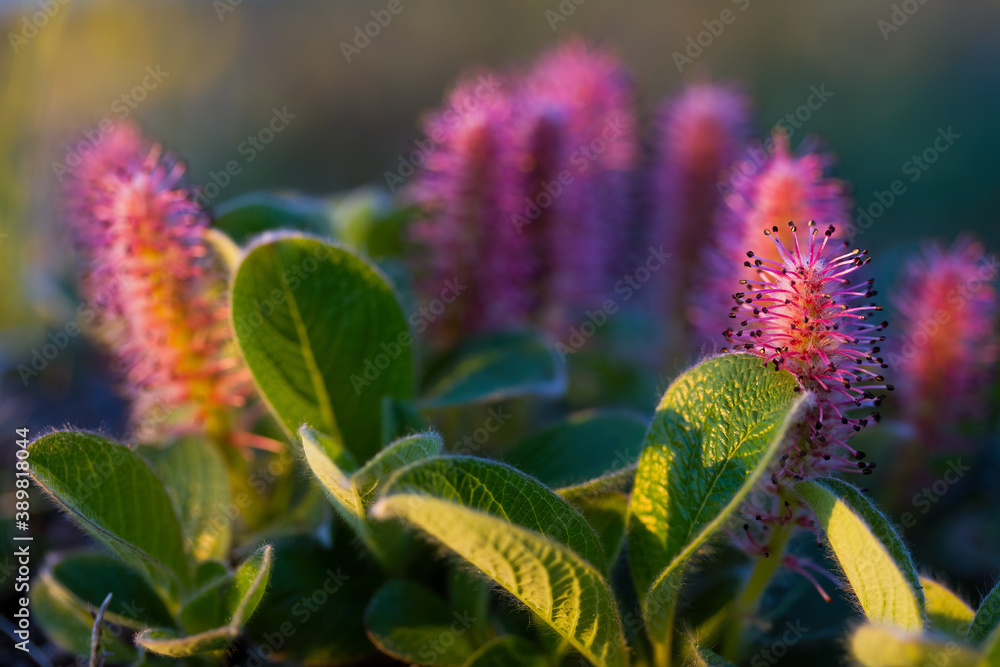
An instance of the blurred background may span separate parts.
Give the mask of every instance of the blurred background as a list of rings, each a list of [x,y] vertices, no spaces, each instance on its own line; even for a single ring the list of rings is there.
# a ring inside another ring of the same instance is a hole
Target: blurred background
[[[82,335],[68,338],[64,349],[27,383],[17,371],[75,317],[72,248],[59,212],[60,172],[73,158],[73,147],[104,120],[132,119],[187,163],[191,183],[216,183],[212,206],[254,190],[289,190],[323,196],[369,184],[387,187],[385,178],[416,145],[420,114],[436,106],[461,71],[478,64],[500,69],[523,68],[541,52],[575,36],[618,53],[635,77],[641,123],[662,99],[698,79],[739,80],[753,98],[756,137],[799,110],[790,143],[812,138],[840,158],[834,174],[852,184],[855,202],[873,221],[859,242],[877,257],[872,267],[883,286],[896,275],[900,257],[925,237],[951,241],[962,229],[977,233],[991,253],[1000,248],[1000,85],[995,68],[1000,59],[1000,2],[853,0],[830,3],[781,1],[527,0],[516,2],[400,0],[401,10],[371,39],[358,34],[389,1],[194,0],[0,0],[0,372],[0,437],[6,470],[14,460],[8,445],[15,428],[41,429],[62,424],[120,432],[125,416],[102,361]],[[963,494],[949,494],[919,526],[935,538],[918,551],[918,560],[959,580],[967,592],[979,593],[1000,570],[1000,536],[981,527],[989,518],[987,505],[968,477]],[[268,145],[248,148],[247,139],[268,125],[277,112],[288,121]],[[975,509],[942,533],[929,527],[948,518],[956,502]],[[944,151],[932,150],[933,163],[912,160],[930,150],[941,133],[956,137]],[[961,554],[934,545],[961,528]],[[726,9],[736,17],[709,40],[704,35]],[[887,205],[885,192],[899,179],[906,188]],[[657,397],[651,389],[634,407],[651,410]],[[826,99],[815,110],[802,106],[819,89]],[[239,175],[219,177],[233,159],[242,166]],[[691,60],[678,67],[678,53]]]

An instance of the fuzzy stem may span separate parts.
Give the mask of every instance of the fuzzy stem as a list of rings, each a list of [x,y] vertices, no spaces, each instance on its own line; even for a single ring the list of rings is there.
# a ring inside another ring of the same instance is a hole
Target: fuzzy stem
[[[768,545],[770,553],[769,558],[758,557],[751,575],[746,584],[731,613],[729,626],[724,636],[722,650],[723,657],[735,663],[739,661],[747,620],[756,614],[762,597],[773,576],[780,566],[787,546],[794,527],[792,523],[777,526]]]

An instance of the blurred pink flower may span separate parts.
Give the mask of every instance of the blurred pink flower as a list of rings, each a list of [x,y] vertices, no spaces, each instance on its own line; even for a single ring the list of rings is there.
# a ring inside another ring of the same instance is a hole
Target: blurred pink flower
[[[415,258],[421,269],[418,285],[424,299],[435,299],[447,283],[452,281],[469,286],[467,292],[460,295],[433,324],[437,338],[451,342],[460,336],[525,323],[533,298],[530,290],[533,265],[529,237],[521,233],[510,217],[519,200],[520,186],[512,122],[514,107],[504,85],[483,97],[478,79],[469,77],[449,95],[445,107],[429,117],[425,124],[426,135],[436,144],[409,190],[409,195],[429,216],[413,225],[413,239],[424,248]]]
[[[996,327],[998,296],[995,286],[996,266],[988,262],[983,245],[969,237],[961,237],[949,249],[937,244],[928,244],[921,255],[910,260],[903,269],[892,301],[900,316],[901,334],[890,355],[897,372],[906,416],[915,427],[922,441],[931,446],[945,446],[950,440],[946,436],[959,420],[982,414],[991,376],[998,352]]]
[[[689,86],[679,95],[663,104],[658,114],[655,141],[655,162],[651,175],[651,243],[664,247],[673,257],[671,274],[656,284],[669,288],[670,295],[656,298],[656,306],[671,310],[688,299],[698,272],[718,232],[719,212],[724,203],[721,194],[723,172],[733,165],[746,143],[749,126],[749,101],[736,86],[703,83]]]
[[[567,335],[563,328],[584,310],[596,307],[609,292],[613,273],[627,266],[619,266],[628,248],[629,227],[633,220],[632,192],[634,171],[638,160],[638,145],[635,134],[633,86],[620,60],[605,51],[590,50],[580,41],[573,41],[541,57],[525,77],[516,99],[525,195],[522,211],[535,246],[541,323],[557,337]],[[541,213],[533,219],[526,215],[532,202]]]
[[[575,42],[548,55],[521,78],[511,81],[492,75],[467,76],[449,96],[444,107],[428,118],[424,129],[434,148],[408,189],[408,196],[423,209],[427,217],[413,225],[412,239],[423,248],[415,254],[419,290],[425,300],[435,299],[447,280],[470,286],[434,324],[434,338],[445,345],[464,335],[529,325],[545,328],[554,336],[564,336],[568,317],[598,305],[610,288],[613,263],[625,247],[625,229],[630,221],[631,172],[636,160],[631,87],[618,60]],[[483,79],[503,81],[483,95]]]
[[[135,127],[120,124],[88,154],[74,171],[66,189],[70,223],[81,252],[85,298],[101,306],[111,294],[109,306],[100,310],[99,331],[118,361],[133,408],[133,421],[141,420],[154,411],[171,413],[169,426],[178,430],[205,430],[227,405],[242,405],[249,390],[248,376],[229,347],[228,309],[224,299],[224,280],[208,262],[205,236],[209,219],[193,202],[193,192],[180,185],[184,165],[162,156],[160,147],[146,144]]]
[[[825,176],[833,160],[830,155],[808,152],[796,157],[791,154],[786,136],[778,131],[773,137],[773,152],[761,168],[749,177],[732,175],[732,191],[726,196],[726,205],[720,213],[721,218],[716,227],[715,243],[703,273],[708,289],[706,293],[692,294],[692,313],[696,325],[705,341],[715,340],[726,325],[718,313],[724,313],[732,291],[731,286],[736,280],[755,277],[754,271],[743,267],[746,251],[756,244],[761,231],[792,222],[801,225],[811,221],[822,227],[834,225],[837,238],[848,238],[850,229],[849,202],[844,182]],[[759,258],[782,261],[777,249],[772,247],[759,250]],[[807,236],[800,230],[798,242],[807,243]]]

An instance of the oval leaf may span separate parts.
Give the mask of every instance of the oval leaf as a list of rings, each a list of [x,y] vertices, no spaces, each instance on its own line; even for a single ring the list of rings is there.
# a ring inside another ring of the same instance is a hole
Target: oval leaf
[[[892,625],[905,630],[919,631],[924,627],[922,591],[916,570],[908,551],[891,523],[856,488],[839,480],[825,479],[821,481],[807,481],[798,483],[795,488],[816,515],[837,560],[868,619],[874,623]]]
[[[56,432],[36,439],[29,447],[32,477],[79,525],[122,557],[144,568],[155,581],[169,584],[173,578],[186,583],[189,578],[180,525],[170,500],[160,480],[140,457],[126,447],[109,441],[95,434],[80,432]]]
[[[628,662],[622,627],[611,592],[599,572],[569,548],[536,532],[514,525],[507,520],[442,499],[410,494],[392,494],[376,502],[371,512],[378,519],[399,519],[410,523],[472,564],[518,599],[586,658],[599,667],[624,667]]]
[[[603,549],[597,536],[577,510],[535,480],[504,464],[480,458],[460,456],[444,456],[426,459],[401,470],[387,485],[386,493],[418,493],[437,497],[496,516],[527,529],[540,533],[566,545],[600,570],[604,571],[606,564]]]
[[[364,462],[381,448],[380,416],[383,396],[408,399],[413,393],[412,342],[402,311],[390,286],[376,269],[344,249],[311,238],[284,237],[257,245],[248,251],[233,281],[232,306],[234,327],[239,345],[261,391],[290,434],[306,422],[322,432],[338,437],[358,462]]]
[[[224,578],[199,593],[181,609],[181,621],[190,634],[185,635],[173,630],[161,628],[146,629],[135,637],[136,644],[154,653],[171,657],[184,657],[224,649],[239,636],[242,627],[256,609],[265,592],[271,567],[273,549],[268,545],[264,545],[242,564],[232,576]]]
[[[405,662],[426,665],[462,665],[472,654],[475,648],[468,631],[478,619],[472,617],[469,610],[453,610],[431,590],[419,584],[394,579],[385,584],[372,599],[365,613],[365,624],[370,639],[383,652]]]
[[[635,481],[628,528],[629,556],[636,588],[649,620],[668,617],[685,563],[726,522],[765,471],[783,444],[786,432],[810,397],[796,394],[797,382],[791,374],[766,369],[760,358],[744,354],[728,354],[709,359],[677,379],[664,394],[646,438]]]
[[[220,454],[210,442],[198,437],[184,437],[164,448],[147,448],[142,453],[150,461],[177,509],[184,536],[186,551],[197,560],[223,559],[228,557],[232,536],[232,521],[221,511],[231,503],[228,469]]]
[[[422,397],[422,405],[427,408],[437,408],[463,404],[493,402],[516,396],[560,396],[566,391],[566,370],[555,349],[540,335],[534,332],[501,332],[464,342],[430,371]]]

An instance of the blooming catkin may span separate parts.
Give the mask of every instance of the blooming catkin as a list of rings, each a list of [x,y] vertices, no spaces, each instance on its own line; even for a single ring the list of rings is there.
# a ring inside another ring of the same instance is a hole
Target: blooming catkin
[[[763,252],[745,251],[744,268],[756,274],[756,279],[739,280],[744,289],[730,296],[736,303],[728,314],[735,325],[724,332],[728,341],[761,357],[766,365],[793,373],[802,389],[812,392],[817,399],[798,428],[791,431],[788,446],[763,490],[770,504],[754,510],[742,545],[751,553],[767,555],[767,535],[770,525],[794,522],[809,525],[809,512],[788,502],[785,486],[803,479],[838,472],[860,472],[869,475],[876,464],[863,461],[865,454],[849,446],[849,438],[881,417],[872,411],[893,388],[882,375],[887,366],[880,355],[888,322],[876,318],[881,307],[866,300],[874,296],[873,279],[859,280],[853,274],[871,260],[866,251],[848,250],[845,244],[832,240],[837,230],[828,225],[822,233],[812,222],[802,242],[796,226],[789,222],[785,233],[792,245],[784,243],[778,225],[763,230],[774,242],[767,244],[775,260],[763,256]]]
[[[670,299],[675,302],[687,297],[717,233],[718,215],[723,202],[720,189],[722,173],[735,162],[747,139],[749,125],[748,100],[734,85],[698,84],[690,86],[675,99],[668,100],[661,108],[656,124],[655,163],[651,170],[651,243],[663,246],[673,257],[671,274],[657,281],[657,285],[671,284]]]
[[[83,159],[66,187],[70,224],[81,253],[84,297],[100,307],[99,332],[114,355],[132,405],[134,423],[157,411],[172,429],[183,431],[209,429],[208,421],[230,405],[242,405],[249,387],[247,374],[228,348],[228,309],[222,298],[223,279],[209,265],[206,241],[207,217],[193,202],[193,192],[179,185],[184,165],[162,156],[160,146],[148,146],[134,127],[120,124]]]
[[[715,340],[726,323],[718,315],[725,312],[732,291],[731,286],[736,280],[754,277],[754,271],[743,266],[745,250],[758,244],[760,230],[778,226],[784,227],[790,221],[814,221],[821,226],[834,225],[836,238],[849,238],[849,202],[844,184],[838,180],[826,177],[826,173],[833,160],[831,156],[810,152],[795,156],[790,153],[787,137],[778,131],[773,137],[773,152],[756,174],[742,179],[733,178],[733,189],[726,197],[726,206],[720,214],[721,220],[717,227],[716,246],[703,270],[703,277],[709,289],[692,296],[695,324],[706,341]],[[759,257],[777,261],[782,259],[775,247],[759,249]],[[806,235],[800,232],[799,242],[807,242]]]
[[[949,249],[937,244],[926,245],[921,255],[910,260],[902,270],[893,304],[899,316],[900,333],[889,357],[901,388],[902,406],[906,418],[915,428],[920,441],[932,447],[946,446],[954,442],[956,422],[981,413],[989,380],[998,354],[996,327],[999,300],[994,286],[996,266],[987,260],[983,246],[969,237],[962,237]]]

